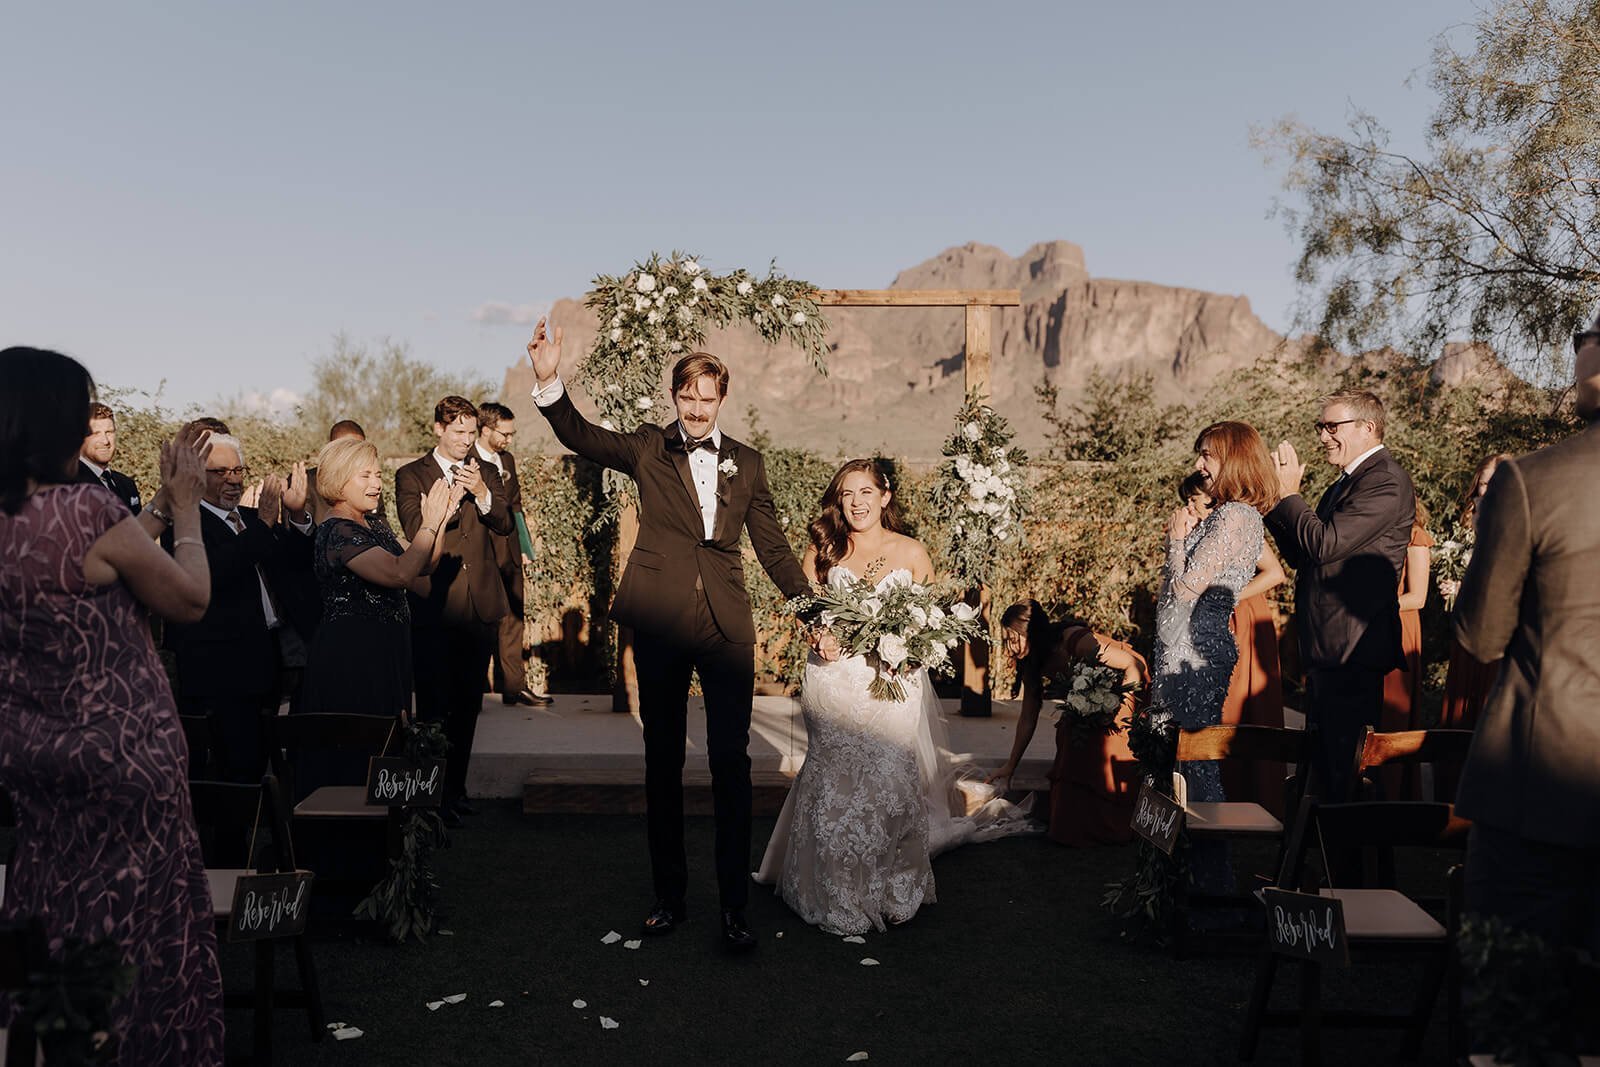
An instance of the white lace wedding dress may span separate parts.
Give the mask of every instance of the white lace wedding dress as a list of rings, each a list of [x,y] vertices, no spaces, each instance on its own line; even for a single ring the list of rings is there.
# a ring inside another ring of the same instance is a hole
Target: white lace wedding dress
[[[965,842],[1032,831],[1023,808],[990,798],[975,815],[960,814],[962,768],[948,750],[940,709],[925,669],[902,677],[906,697],[898,701],[874,699],[867,692],[875,671],[858,655],[827,664],[813,656],[807,665],[801,699],[808,740],[806,760],[784,804],[755,881],[776,886],[783,899],[805,921],[833,934],[858,934],[910,919],[922,904],[936,899],[931,857]],[[880,578],[879,587],[912,581],[911,572],[900,568]],[[856,577],[837,565],[829,571],[829,584],[846,584]]]

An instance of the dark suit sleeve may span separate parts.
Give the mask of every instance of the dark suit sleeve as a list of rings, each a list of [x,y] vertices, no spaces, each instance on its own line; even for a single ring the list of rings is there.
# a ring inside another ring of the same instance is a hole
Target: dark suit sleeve
[[[1489,663],[1502,658],[1517,625],[1524,586],[1533,554],[1529,501],[1522,475],[1513,462],[1500,463],[1479,506],[1473,553],[1459,591],[1454,613],[1454,633],[1461,646],[1479,662]]]
[[[479,471],[490,497],[490,506],[487,512],[479,511],[479,517],[483,525],[492,532],[499,535],[507,535],[514,532],[514,527],[508,492],[502,479],[492,464],[479,460]]]
[[[421,499],[428,487],[424,482],[424,476],[416,461],[399,469],[396,473],[395,485],[396,509],[404,537],[409,541],[414,539],[421,524]]]
[[[277,535],[256,517],[255,512],[241,509],[241,515],[247,516],[243,533],[232,534],[221,519],[202,520],[205,545],[213,589],[238,581],[258,567],[269,568],[273,566],[280,551]]]
[[[1273,509],[1271,527],[1278,542],[1298,570],[1306,565],[1323,566],[1342,561],[1360,553],[1395,525],[1402,509],[1409,506],[1414,514],[1414,497],[1407,486],[1389,470],[1374,470],[1340,500],[1325,523],[1298,493],[1286,498]]]
[[[755,452],[755,464],[752,497],[746,513],[745,524],[758,559],[764,570],[786,597],[796,597],[810,592],[810,586],[776,516],[775,508],[765,473],[764,458]]]
[[[565,391],[555,402],[538,409],[548,421],[559,441],[578,455],[604,466],[632,474],[644,446],[646,426],[631,434],[624,434],[593,425],[579,414],[571,401],[569,392]]]

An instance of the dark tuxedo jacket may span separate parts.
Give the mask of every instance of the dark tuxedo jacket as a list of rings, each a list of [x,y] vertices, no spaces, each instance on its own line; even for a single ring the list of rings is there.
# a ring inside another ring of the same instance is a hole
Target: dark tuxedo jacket
[[[740,532],[747,529],[759,562],[786,597],[804,594],[811,589],[777,519],[760,452],[723,434],[718,464],[731,460],[738,470],[732,475],[719,471],[713,538],[707,539],[686,453],[679,446],[677,423],[664,427],[647,424],[628,434],[605,430],[584,420],[565,393],[553,403],[540,409],[561,442],[581,456],[632,476],[639,488],[640,530],[609,613],[612,619],[641,633],[663,638],[694,633],[695,589],[698,578],[718,628],[730,643],[754,643],[755,635],[740,549]]]
[[[1385,447],[1367,458],[1351,477],[1337,481],[1324,492],[1314,512],[1299,494],[1284,498],[1265,518],[1286,562],[1296,569],[1295,609],[1302,663],[1309,670],[1355,667],[1384,671],[1404,668],[1398,606],[1398,585],[1416,513],[1413,482]]]
[[[479,468],[490,497],[489,513],[481,515],[472,497],[466,497],[440,534],[443,538],[442,554],[431,575],[417,579],[408,595],[415,624],[461,626],[495,623],[510,610],[491,537],[513,531],[506,490],[493,466],[479,459]],[[445,476],[431,452],[397,470],[395,484],[397,513],[406,539],[414,539],[421,525],[421,499],[434,484]]]
[[[499,453],[498,459],[504,468],[504,475],[501,480],[506,495],[507,509],[513,525],[508,534],[491,533],[491,541],[494,547],[496,562],[504,580],[520,589],[522,582],[522,552],[514,517],[522,511],[522,497],[515,459],[509,452]],[[480,466],[485,463],[479,456]]]
[[[278,653],[275,640],[267,628],[257,568],[264,574],[283,624],[292,623],[280,591],[294,572],[308,563],[311,539],[283,523],[273,528],[260,521],[255,508],[239,507],[246,529],[237,534],[208,509],[200,507],[201,533],[209,563],[211,592],[207,612],[199,622],[187,625],[167,623],[164,641],[176,654],[180,693],[191,698],[266,692],[276,684]],[[163,534],[163,544],[171,551],[172,531]]]
[[[105,472],[105,481],[96,476],[90,467],[80,460],[77,480],[78,484],[90,484],[104,486],[109,482],[111,491],[126,504],[134,515],[139,515],[143,503],[137,486],[131,477],[108,468]]]
[[[1590,848],[1600,845],[1600,513],[1593,488],[1600,483],[1600,423],[1582,433],[1530,455],[1500,464],[1479,507],[1475,547],[1454,609],[1454,633],[1465,650],[1481,662],[1503,661],[1498,680],[1486,699],[1456,798],[1462,816],[1534,841]]]

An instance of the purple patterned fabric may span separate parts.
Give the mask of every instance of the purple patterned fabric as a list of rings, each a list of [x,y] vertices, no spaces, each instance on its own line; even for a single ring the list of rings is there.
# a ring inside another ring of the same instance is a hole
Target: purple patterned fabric
[[[174,701],[140,607],[123,584],[91,588],[83,576],[83,560],[96,540],[130,512],[102,487],[74,485],[51,487],[34,494],[13,517],[0,514],[0,781],[18,808],[17,850],[0,916],[41,916],[55,952],[65,937],[115,940],[139,972],[135,988],[115,1006],[120,1064],[222,1064],[222,995],[208,889],[186,783],[187,749]]]

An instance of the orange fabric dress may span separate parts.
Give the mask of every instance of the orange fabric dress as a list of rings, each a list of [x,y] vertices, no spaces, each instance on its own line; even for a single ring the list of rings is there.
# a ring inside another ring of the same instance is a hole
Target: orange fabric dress
[[[1378,729],[1383,732],[1396,732],[1422,728],[1424,724],[1420,721],[1422,674],[1421,648],[1422,638],[1420,610],[1401,610],[1400,614],[1401,632],[1405,669],[1391,671],[1385,676],[1382,709]],[[1420,800],[1420,784],[1410,768],[1397,766],[1379,769],[1380,783],[1386,800]],[[1424,528],[1414,525],[1409,546],[1431,548],[1436,541]],[[1407,568],[1403,566],[1400,587],[1403,593],[1406,584]]]
[[[1230,622],[1239,653],[1222,710],[1222,725],[1240,724],[1284,727],[1283,698],[1278,636],[1273,611],[1268,597],[1264,593],[1238,602]],[[1230,800],[1254,801],[1282,818],[1284,779],[1289,770],[1281,764],[1245,763],[1238,761],[1222,761],[1220,768],[1225,796]]]
[[[1050,776],[1048,838],[1061,844],[1076,847],[1128,843],[1133,837],[1131,826],[1139,780],[1139,768],[1128,745],[1126,729],[1097,740],[1072,736],[1067,726],[1057,725],[1056,755]],[[1093,631],[1076,626],[1061,635],[1063,646],[1071,648]],[[1144,666],[1144,659],[1123,643],[1117,645],[1131,654]],[[1140,703],[1148,699],[1148,688],[1134,696]]]
[[[1439,727],[1473,730],[1489,693],[1498,679],[1501,664],[1499,660],[1486,664],[1478,662],[1452,639],[1448,665],[1445,692]],[[1461,769],[1459,765],[1440,764],[1436,768],[1435,800],[1454,802]]]

